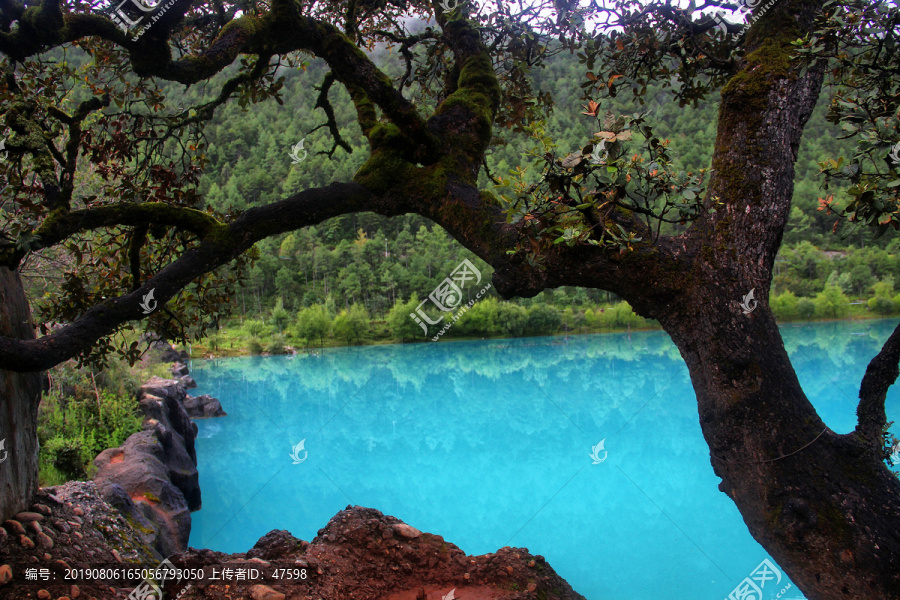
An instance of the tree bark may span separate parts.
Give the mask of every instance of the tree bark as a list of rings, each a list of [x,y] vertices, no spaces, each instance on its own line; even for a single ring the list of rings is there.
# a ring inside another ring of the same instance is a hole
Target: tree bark
[[[0,450],[0,468],[0,518],[5,519],[27,508],[38,486],[38,458],[37,415],[41,386],[41,374],[37,372],[19,373],[0,369],[0,397],[2,401],[0,408],[0,439],[5,439],[4,450]],[[0,335],[20,339],[35,339],[28,302],[18,273],[0,266]]]
[[[811,600],[863,599],[880,600],[900,598],[900,482],[883,463],[883,453],[872,441],[871,424],[845,436],[834,433],[823,422],[804,393],[787,354],[768,301],[773,264],[790,211],[796,157],[802,131],[819,96],[822,79],[820,66],[803,71],[789,59],[790,43],[809,27],[818,8],[814,3],[797,1],[780,4],[756,24],[748,36],[748,51],[740,72],[723,88],[709,197],[719,196],[723,207],[689,231],[676,258],[683,263],[681,293],[664,301],[627,297],[641,312],[658,319],[678,347],[688,367],[696,394],[702,431],[710,449],[712,467],[722,480],[719,487],[736,503],[752,536],[770,553]],[[739,303],[754,288],[759,303],[749,314]]]

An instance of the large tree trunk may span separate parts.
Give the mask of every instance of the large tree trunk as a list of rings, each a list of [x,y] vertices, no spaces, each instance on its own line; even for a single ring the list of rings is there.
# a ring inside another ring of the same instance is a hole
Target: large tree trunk
[[[4,440],[4,450],[0,450],[0,516],[4,520],[17,512],[27,509],[33,496],[37,489],[38,479],[37,411],[41,385],[40,372],[19,373],[3,370],[0,364],[0,440]],[[28,302],[18,273],[0,266],[0,335],[20,339],[35,339]]]
[[[818,98],[822,80],[820,65],[803,71],[790,58],[791,42],[808,30],[819,7],[815,3],[797,0],[773,8],[748,34],[748,51],[741,70],[723,89],[710,195],[722,198],[723,206],[687,234],[678,277],[685,283],[675,298],[634,300],[639,311],[659,319],[686,361],[697,397],[700,422],[722,490],[735,502],[752,534],[811,600],[887,600],[900,598],[900,482],[883,463],[880,440],[883,417],[883,394],[881,398],[881,424],[840,436],[826,427],[805,395],[789,359],[768,302],[773,264],[790,211],[795,163],[802,130]],[[754,288],[759,305],[748,314],[738,304]]]
[[[856,434],[837,435],[825,426],[801,389],[770,310],[762,305],[746,316],[737,305],[738,296],[730,303],[724,298],[701,309],[703,298],[695,298],[697,310],[689,320],[665,323],[688,366],[697,397],[701,427],[710,449],[713,468],[722,481],[719,488],[736,503],[752,535],[773,556],[810,600],[864,599],[883,600],[900,598],[900,481],[889,471],[867,441]]]

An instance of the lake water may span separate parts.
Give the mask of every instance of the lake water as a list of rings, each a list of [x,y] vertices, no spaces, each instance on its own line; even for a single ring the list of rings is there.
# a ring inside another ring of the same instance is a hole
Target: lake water
[[[517,546],[545,556],[558,573],[590,600],[722,600],[769,555],[748,534],[736,507],[717,488],[686,367],[667,335],[661,332],[327,349],[318,356],[246,358],[194,362],[192,374],[201,387],[193,393],[209,393],[220,399],[228,417],[199,421],[198,458],[204,508],[194,514],[190,545],[228,552],[245,551],[271,529],[285,529],[309,541],[331,516],[349,504],[374,507],[421,530],[439,534],[471,555],[492,552],[503,546]],[[894,328],[891,320],[784,326],[783,336],[804,388],[828,425],[841,434],[853,430],[858,387],[867,365]],[[894,387],[888,395],[888,419],[900,422],[900,392]],[[774,599],[790,580],[767,581],[762,600]],[[803,597],[793,586],[780,596],[782,600]],[[296,465],[290,453],[302,439],[304,443]],[[605,445],[593,462],[591,451],[602,439]]]

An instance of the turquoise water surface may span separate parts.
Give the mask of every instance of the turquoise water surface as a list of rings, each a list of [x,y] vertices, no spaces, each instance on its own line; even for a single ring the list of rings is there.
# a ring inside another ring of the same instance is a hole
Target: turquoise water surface
[[[319,355],[194,361],[192,374],[201,387],[194,394],[209,393],[220,399],[228,417],[199,421],[198,458],[204,508],[194,514],[190,546],[229,552],[245,551],[271,529],[285,529],[310,541],[335,513],[350,504],[376,508],[424,531],[438,534],[470,554],[488,553],[509,544],[545,556],[558,573],[590,600],[722,600],[769,555],[749,535],[734,504],[719,491],[699,425],[695,398],[684,363],[668,336],[660,331],[638,333],[327,349]],[[841,434],[853,430],[859,385],[866,366],[896,325],[891,320],[784,326],[782,332],[804,388],[828,425]],[[766,585],[762,600],[803,598],[784,576]],[[888,419],[900,422],[900,393],[893,388],[888,396]],[[593,463],[592,450],[602,439],[605,445]]]

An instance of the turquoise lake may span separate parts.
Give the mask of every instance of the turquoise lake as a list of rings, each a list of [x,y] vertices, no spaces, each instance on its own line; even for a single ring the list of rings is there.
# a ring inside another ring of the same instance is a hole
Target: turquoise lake
[[[288,529],[298,538],[311,540],[335,513],[350,504],[372,507],[444,538],[469,554],[490,553],[504,546],[524,547],[547,558],[556,571],[589,600],[722,600],[767,557],[766,552],[752,539],[732,502],[719,491],[699,425],[695,398],[684,362],[666,334],[660,332],[342,348],[311,355],[194,361],[192,372],[200,387],[192,395],[207,393],[219,398],[229,416],[198,421],[197,451],[204,508],[194,513],[190,546],[229,552],[244,552],[271,529]],[[805,390],[827,424],[841,434],[855,428],[858,390],[865,368],[895,326],[894,320],[785,325],[781,332]],[[784,574],[780,582],[768,581],[761,600],[804,598]],[[888,420],[900,421],[900,392],[894,386],[887,397]],[[305,443],[296,465],[290,453],[302,439]],[[604,446],[595,465],[590,452],[603,439]]]

